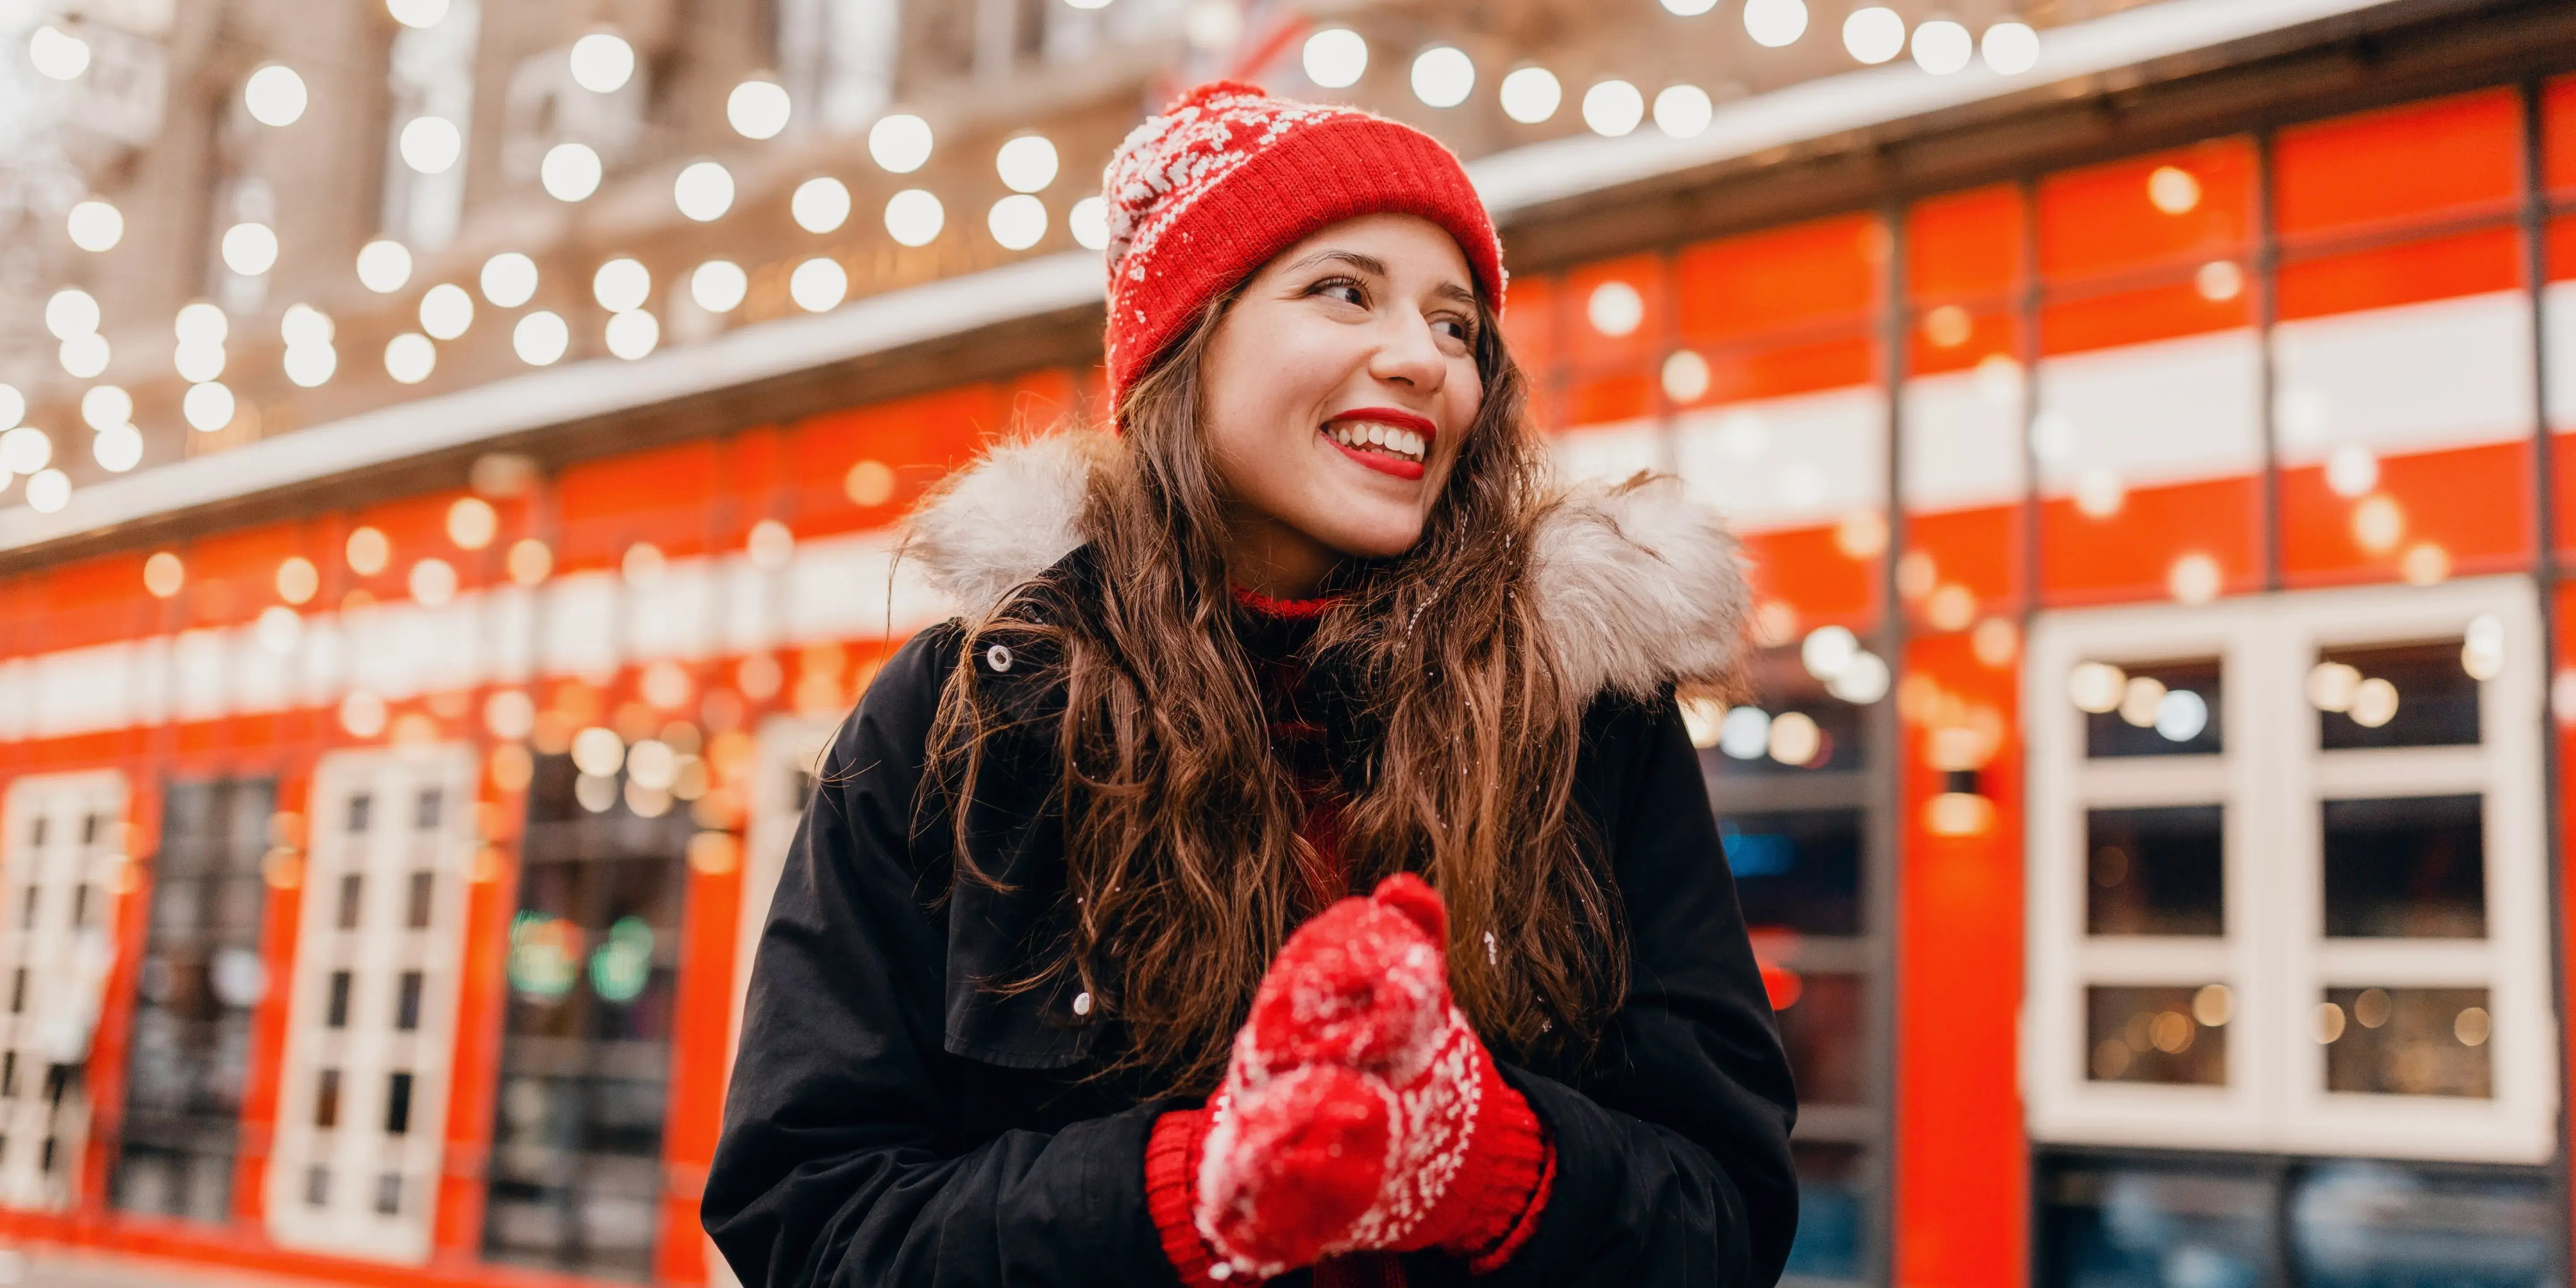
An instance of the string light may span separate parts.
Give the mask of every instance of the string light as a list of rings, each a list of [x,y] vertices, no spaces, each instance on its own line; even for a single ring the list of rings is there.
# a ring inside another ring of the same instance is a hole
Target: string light
[[[456,125],[442,117],[422,116],[407,123],[399,135],[398,150],[406,165],[415,171],[424,174],[442,174],[456,163],[462,152],[462,137]]]
[[[433,287],[423,295],[418,312],[422,328],[429,336],[439,340],[453,340],[462,335],[470,325],[475,311],[471,296],[461,287],[452,283],[443,283]]]
[[[1105,201],[1096,195],[1078,199],[1067,215],[1068,230],[1080,246],[1093,251],[1105,250],[1108,242]]]
[[[59,512],[67,505],[72,489],[67,475],[61,469],[47,468],[37,472],[26,481],[25,492],[28,505],[39,513],[49,514]]]
[[[691,299],[702,309],[713,314],[727,313],[740,305],[747,294],[747,275],[740,266],[728,260],[717,259],[703,262],[691,273],[690,286]]]
[[[882,169],[895,174],[911,173],[926,163],[933,149],[933,137],[929,125],[920,117],[909,114],[893,114],[880,119],[870,129],[868,143],[870,155]]]
[[[111,359],[110,347],[104,337],[94,331],[64,340],[58,350],[58,360],[67,373],[79,379],[95,378],[105,370]]]
[[[362,247],[356,259],[356,273],[362,285],[372,292],[386,294],[400,290],[409,281],[413,268],[412,255],[402,243],[388,239],[376,239]]]
[[[658,319],[651,313],[638,308],[614,313],[605,327],[604,342],[611,354],[621,359],[634,360],[645,357],[657,347],[659,338]]]
[[[1748,35],[1759,44],[1772,48],[1784,47],[1799,40],[1808,26],[1809,16],[1803,0],[1746,0],[1742,18]]]
[[[121,214],[115,206],[103,200],[93,198],[76,203],[68,213],[66,224],[68,237],[78,249],[95,253],[110,250],[121,240],[124,224]]]
[[[1704,132],[1713,119],[1713,103],[1706,92],[1693,85],[1680,84],[1668,87],[1659,93],[1654,101],[1653,115],[1659,129],[1667,135],[1676,138],[1693,138]]]
[[[605,262],[595,271],[593,285],[594,297],[601,307],[613,313],[621,313],[640,308],[649,297],[651,285],[650,272],[641,262],[630,257],[619,257]]]
[[[236,399],[228,387],[221,383],[211,380],[192,384],[182,399],[183,418],[195,429],[202,432],[211,432],[222,429],[232,421],[236,411]]]
[[[263,223],[243,222],[227,228],[220,242],[221,257],[226,266],[236,274],[247,277],[263,275],[274,265],[278,255],[278,242],[273,230]]]
[[[801,263],[790,274],[789,291],[790,299],[807,312],[823,312],[839,305],[845,299],[848,282],[846,270],[833,258],[816,256]]]
[[[22,393],[13,386],[0,382],[0,433],[16,426],[23,420],[26,410],[26,401]]]
[[[1644,104],[1641,94],[1632,83],[1618,79],[1608,79],[1595,84],[1586,92],[1582,106],[1582,114],[1588,127],[1605,137],[1620,137],[1632,132],[1643,118]]]
[[[935,195],[925,190],[916,188],[903,190],[891,196],[885,209],[884,221],[889,233],[899,244],[909,247],[923,246],[936,238],[944,225],[944,209]]]
[[[1847,17],[1842,27],[1842,36],[1847,52],[1858,61],[1870,65],[1885,64],[1904,51],[1906,40],[1905,19],[1893,9],[1881,4],[1856,10]]]
[[[1314,32],[1304,43],[1301,55],[1302,66],[1309,79],[1318,86],[1330,89],[1346,88],[1356,83],[1365,72],[1368,60],[1368,48],[1364,38],[1351,29],[1335,27]]]
[[[1454,107],[1464,102],[1471,93],[1475,82],[1475,69],[1472,59],[1463,51],[1451,46],[1439,45],[1423,49],[1413,61],[1410,78],[1414,94],[1426,105],[1439,108]]]
[[[698,222],[710,222],[720,217],[730,209],[735,197],[735,185],[729,171],[720,163],[710,160],[702,160],[683,168],[674,182],[674,199],[679,210],[685,217]]]
[[[129,423],[104,428],[93,436],[91,446],[93,459],[104,469],[112,473],[127,473],[140,463],[143,452],[143,441],[139,429]]]
[[[489,257],[480,271],[479,282],[484,298],[499,307],[514,308],[525,304],[533,297],[538,285],[538,270],[532,259],[521,252],[506,252]]]
[[[291,67],[271,63],[256,70],[244,83],[244,103],[253,119],[264,125],[279,127],[291,125],[301,118],[308,104],[308,90],[303,80]]]
[[[564,142],[551,147],[541,160],[539,171],[541,186],[552,197],[568,203],[582,201],[595,192],[602,181],[603,165],[598,153],[588,145],[577,142]]]
[[[32,426],[23,425],[0,434],[0,471],[17,474],[31,474],[45,467],[52,457],[52,444],[49,436],[42,430]]]
[[[406,332],[393,337],[385,347],[384,362],[388,375],[399,384],[412,385],[422,382],[433,372],[436,364],[436,346],[429,337],[417,332]]]
[[[1048,224],[1048,213],[1041,199],[1031,195],[1017,194],[997,201],[988,213],[988,230],[998,243],[1007,249],[1018,251],[1030,248],[1043,238]]]
[[[2028,72],[2036,66],[2040,51],[2039,34],[2028,23],[2008,20],[1989,27],[1983,37],[1981,49],[1983,58],[1990,69],[2001,75],[2012,76]]]
[[[512,342],[514,351],[524,362],[534,366],[550,365],[563,357],[569,347],[569,329],[562,318],[548,310],[537,310],[522,317],[513,330]]]
[[[628,42],[612,32],[592,32],[575,41],[568,54],[570,72],[576,84],[594,93],[609,94],[623,88],[632,77],[636,62],[634,50]]]
[[[853,205],[848,188],[837,179],[826,176],[810,179],[799,185],[791,197],[791,214],[795,222],[806,231],[819,234],[833,232],[845,224]]]
[[[90,64],[91,52],[86,42],[51,25],[41,25],[31,33],[28,43],[30,63],[42,74],[54,80],[69,81],[80,77]]]
[[[1557,78],[1545,68],[1532,66],[1516,69],[1505,76],[1500,86],[1500,103],[1507,116],[1521,124],[1539,124],[1551,118],[1562,103],[1562,87]]]
[[[69,340],[77,336],[96,333],[101,320],[101,312],[95,298],[79,288],[64,288],[49,296],[44,315],[46,328],[57,340]]]
[[[449,0],[387,0],[388,12],[395,20],[405,26],[417,29],[435,26],[447,15],[450,5]]]
[[[790,97],[784,87],[771,80],[751,79],[738,84],[727,97],[727,119],[737,133],[752,140],[767,140],[781,133],[790,119],[792,108]]]
[[[996,171],[1006,186],[1018,193],[1028,194],[1042,191],[1054,181],[1059,171],[1059,155],[1051,141],[1041,135],[1024,135],[1005,142],[996,155]]]
[[[105,430],[131,422],[134,403],[131,395],[120,387],[113,385],[96,385],[84,392],[80,402],[80,413],[83,421],[95,430]]]
[[[1935,19],[1918,24],[1911,39],[1911,49],[1917,65],[1933,75],[1949,75],[1964,69],[1973,57],[1974,44],[1966,27],[1953,20]]]
[[[1690,17],[1702,15],[1710,11],[1715,6],[1715,0],[1662,0],[1663,7],[1677,16]]]

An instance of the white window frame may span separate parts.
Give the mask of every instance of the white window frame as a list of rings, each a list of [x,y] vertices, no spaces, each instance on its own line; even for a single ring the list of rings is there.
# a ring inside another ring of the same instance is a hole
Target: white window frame
[[[2542,751],[2544,675],[2537,590],[2525,577],[2494,577],[2427,587],[2383,587],[2277,594],[2190,608],[2159,604],[2042,614],[2033,625],[2024,676],[2028,766],[2028,968],[2021,1064],[2031,1136],[2047,1142],[2514,1163],[2542,1163],[2556,1154],[2559,1062],[2550,963]],[[2325,799],[2474,793],[2484,797],[2486,939],[2324,939],[2320,810]],[[2303,680],[2321,648],[2458,638],[2481,615],[2505,626],[2506,664],[2480,688],[2480,745],[2321,751]],[[2479,985],[2490,990],[2492,1099],[2328,1093],[2315,1013],[2327,987]],[[2212,803],[2225,807],[2224,935],[2207,938],[2086,935],[2086,809]],[[2088,1079],[2085,1004],[2088,985],[2229,985],[2228,1082],[2223,1088],[2095,1082]],[[2222,754],[2087,760],[2084,717],[2065,693],[2068,673],[2083,660],[2134,665],[2194,657],[2220,658]]]
[[[0,1153],[0,1208],[59,1211],[71,1206],[87,1138],[91,1101],[85,1079],[54,1107],[43,1094],[49,1064],[86,1066],[114,956],[115,882],[123,863],[130,784],[122,771],[98,770],[22,776],[10,783],[0,810],[0,987],[27,970],[27,1007],[22,1014],[0,1013],[0,1048],[16,1058],[16,1095],[0,1100],[0,1133],[8,1143]],[[76,890],[89,887],[84,926],[71,919]],[[24,924],[24,890],[38,889],[35,924]],[[88,818],[109,820],[97,836],[88,835]],[[53,1167],[45,1168],[43,1142],[54,1141]],[[32,840],[37,820],[45,822],[43,844]]]
[[[332,752],[319,759],[313,779],[287,1043],[266,1200],[269,1232],[281,1245],[415,1264],[428,1260],[444,1152],[462,957],[467,881],[476,844],[474,756],[462,743]],[[382,1130],[389,1076],[397,1070],[413,1074],[407,1131],[393,1138]],[[325,1067],[341,1070],[338,1126],[325,1131],[312,1123],[319,1073]],[[411,969],[425,974],[417,1027],[407,1033],[394,1028],[400,976]],[[407,922],[411,873],[434,873],[428,927],[414,930]],[[345,968],[352,976],[347,1025],[336,1030],[325,1027],[332,974]],[[358,928],[342,931],[337,921],[341,877],[355,873],[363,878]],[[369,828],[357,839],[345,829],[347,801],[361,790],[373,795]],[[433,787],[443,794],[437,827],[424,831],[413,824],[418,795]],[[376,1210],[378,1177],[401,1176],[401,1203],[392,1215]],[[306,1175],[316,1165],[331,1170],[326,1203],[307,1203]]]

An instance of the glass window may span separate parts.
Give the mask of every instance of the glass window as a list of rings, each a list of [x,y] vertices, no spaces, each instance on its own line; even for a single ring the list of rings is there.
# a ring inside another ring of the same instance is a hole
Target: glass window
[[[1866,1102],[1865,980],[1856,974],[1784,974],[1775,970],[1771,984],[1779,1029],[1790,1060],[1801,1104],[1856,1105]]]
[[[1800,1201],[1797,1229],[1785,1271],[1789,1277],[1828,1280],[1855,1280],[1864,1273],[1870,1218],[1866,1202],[1865,1151],[1858,1145],[1800,1141],[1792,1144],[1793,1160],[1799,1181]]]
[[[2217,754],[2223,751],[2222,672],[2216,658],[2118,666],[2093,661],[2080,665],[2070,677],[2070,693],[2086,714],[2086,755],[2096,758]]]
[[[2160,1166],[2145,1163],[2084,1160],[2043,1172],[2040,1182],[2039,1280],[2050,1288],[2256,1288],[2271,1282],[2273,1215],[2278,1195],[2270,1178],[2250,1165]]]
[[[2309,1288],[2389,1288],[2394,1285],[2442,1285],[2446,1288],[2537,1288],[2557,1281],[2556,1263],[2565,1238],[2567,1213],[2542,1176],[2518,1171],[2443,1169],[2377,1162],[2320,1163],[2305,1173],[2288,1208],[2288,1246],[2297,1282]]]
[[[1864,830],[1862,814],[1855,809],[1732,814],[1720,821],[1721,836],[1747,924],[1757,928],[1777,927],[1812,934],[1850,935],[1860,930],[1860,872]]]
[[[2088,893],[2087,932],[2093,935],[2220,935],[2225,931],[2223,808],[2212,806],[2096,809],[2087,812]]]
[[[2484,938],[2486,931],[2485,862],[2482,796],[2476,795],[2326,801],[2322,805],[2326,934],[2336,937]]]
[[[2326,1087],[2334,1092],[2491,1098],[2493,1093],[2488,1044],[2494,1027],[2487,988],[2375,986],[2327,989],[2318,1012],[2318,1035],[2326,1047]]]
[[[2458,639],[2443,642],[2324,650],[2308,676],[2309,699],[2319,712],[2320,747],[2326,750],[2377,747],[2472,745],[2480,742],[2479,674],[2493,675],[2502,662],[2500,645],[2483,643],[2475,649]]]
[[[2093,1081],[2217,1085],[2227,1083],[2227,1046],[2224,1029],[2233,1012],[2231,991],[2223,984],[2167,986],[2089,986],[2087,990],[2087,1043],[2089,1072]]]

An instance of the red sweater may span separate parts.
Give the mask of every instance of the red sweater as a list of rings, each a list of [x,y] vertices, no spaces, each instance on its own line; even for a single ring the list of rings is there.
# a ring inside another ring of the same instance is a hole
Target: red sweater
[[[1303,671],[1298,655],[1331,600],[1281,601],[1238,589],[1239,628],[1259,670],[1273,747],[1294,779],[1306,813],[1301,833],[1319,857],[1316,869],[1306,874],[1318,909],[1350,892],[1339,849],[1341,792],[1323,745],[1325,731],[1301,710]],[[1486,1106],[1458,1182],[1485,1191],[1474,1198],[1487,1210],[1519,1214],[1496,1228],[1470,1258],[1470,1270],[1479,1273],[1501,1267],[1535,1229],[1554,1177],[1555,1155],[1526,1099],[1489,1072],[1481,1101]],[[1209,1116],[1204,1109],[1163,1114],[1149,1140],[1145,1164],[1148,1204],[1166,1252],[1186,1285],[1222,1284],[1211,1272],[1217,1261],[1193,1225],[1196,1173]],[[1361,1253],[1327,1259],[1313,1268],[1314,1288],[1401,1288],[1406,1280],[1394,1253]]]

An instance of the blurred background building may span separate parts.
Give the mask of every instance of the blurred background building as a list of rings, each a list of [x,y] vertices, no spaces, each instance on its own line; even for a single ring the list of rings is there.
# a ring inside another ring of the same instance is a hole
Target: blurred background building
[[[2568,1259],[2565,827],[2576,673],[2563,580],[2576,387],[2576,7],[2533,0],[592,0],[0,0],[0,1031],[0,1236],[379,1284],[727,1283],[696,1227],[745,967],[819,744],[896,641],[943,611],[890,559],[906,506],[991,437],[1097,414],[1102,162],[1152,104],[1215,74],[1362,104],[1428,128],[1462,152],[1506,230],[1510,333],[1570,473],[1675,468],[1746,531],[1762,593],[1758,696],[1690,714],[1803,1095],[1798,1283],[1928,1287],[2566,1284]]]

